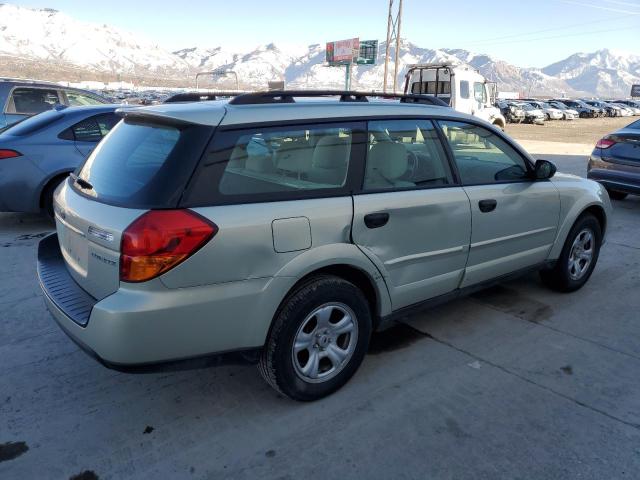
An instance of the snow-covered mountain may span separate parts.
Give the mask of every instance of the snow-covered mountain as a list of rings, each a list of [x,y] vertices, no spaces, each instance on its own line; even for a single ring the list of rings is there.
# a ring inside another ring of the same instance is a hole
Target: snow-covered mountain
[[[541,70],[546,74],[565,80],[568,85],[575,89],[602,94],[612,90],[621,90],[628,93],[630,85],[640,83],[640,55],[606,49],[590,53],[577,53],[562,61],[550,65]]]
[[[8,4],[0,4],[0,54],[83,66],[94,70],[125,74],[148,72],[155,72],[159,74],[171,74],[188,70],[188,65],[182,59],[147,40],[136,35],[105,25],[81,22],[61,12],[51,9],[31,9]]]
[[[231,51],[220,47],[210,48],[196,47],[170,52],[139,36],[109,26],[79,21],[63,13],[49,9],[30,9],[9,4],[0,4],[0,75],[40,77],[54,80],[85,79],[134,79],[139,82],[190,86],[196,72],[223,69],[236,71],[242,88],[265,88],[267,81],[284,80],[289,88],[342,88],[345,72],[340,68],[331,68],[324,65],[324,46],[319,44],[306,46],[266,44],[249,51]],[[594,95],[609,96],[628,95],[632,83],[640,83],[640,55],[604,50],[592,53],[578,53],[542,69],[522,68],[484,54],[476,54],[462,49],[427,49],[405,40],[401,42],[399,85],[409,64],[435,62],[467,63],[476,68],[488,78],[497,82],[500,90],[524,92],[528,95]],[[368,90],[381,89],[383,82],[383,53],[386,45],[380,44],[378,65],[354,67],[352,87]],[[230,87],[232,80],[228,78],[210,79],[210,86]]]

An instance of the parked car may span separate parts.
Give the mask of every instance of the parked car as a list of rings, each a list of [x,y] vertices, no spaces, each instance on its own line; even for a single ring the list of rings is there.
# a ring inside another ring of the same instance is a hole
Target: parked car
[[[594,118],[602,115],[603,112],[600,112],[600,110],[593,107],[580,100],[560,99],[555,99],[554,102],[559,102],[563,104],[572,109],[576,110],[579,114],[579,118]]]
[[[556,120],[563,119],[564,115],[562,111],[548,104],[548,103],[536,100],[525,100],[526,103],[528,103],[535,108],[541,110],[544,114],[545,120]]]
[[[508,104],[517,106],[523,109],[525,114],[525,123],[544,125],[545,120],[545,116],[544,112],[540,109],[534,107],[530,104],[525,102],[519,101],[512,101]]]
[[[561,102],[557,101],[549,101],[548,104],[553,107],[563,112],[564,116],[564,120],[572,120],[576,119],[580,116],[578,111],[568,107]]]
[[[508,123],[520,123],[524,122],[526,117],[524,109],[520,106],[515,104],[511,104],[505,101],[498,101],[496,104],[502,114],[505,118]]]
[[[515,141],[481,119],[441,106],[369,100],[365,94],[343,96],[344,101],[296,101],[296,92],[275,91],[241,95],[227,102],[176,103],[130,110],[79,170],[55,192],[56,233],[41,240],[38,252],[38,274],[48,308],[64,331],[104,364],[129,371],[159,369],[159,363],[237,350],[258,351],[260,372],[271,386],[295,400],[314,400],[329,394],[347,382],[364,359],[372,330],[382,330],[412,311],[479,289],[509,275],[540,269],[543,281],[555,290],[572,291],[583,286],[595,268],[611,208],[605,188],[593,181],[556,173],[552,162],[532,159]]]
[[[621,104],[625,105],[632,108],[634,113],[634,115],[640,115],[640,101],[624,99],[622,100],[617,100],[613,101],[614,103]]]
[[[587,177],[597,181],[604,185],[612,199],[622,200],[629,194],[640,195],[640,119],[612,133],[607,135],[598,141],[589,159]]]
[[[0,129],[28,117],[52,109],[57,105],[72,106],[98,105],[111,103],[106,99],[90,91],[61,86],[61,85],[49,82],[6,78],[0,78],[0,125]]]
[[[606,103],[601,100],[595,100],[583,99],[582,101],[588,105],[594,108],[598,111],[598,117],[617,117],[621,116],[619,111],[620,109]]]
[[[636,115],[640,115],[640,108],[636,108],[622,103],[614,102],[606,102],[610,105],[616,108],[620,109],[620,116],[626,117],[630,117]]]
[[[16,124],[10,126],[0,134],[0,211],[27,212],[35,212],[44,211],[53,217],[52,200],[54,190],[66,176],[82,163],[99,142],[120,119],[115,113],[119,105],[100,105],[98,106],[56,108],[28,118]]]

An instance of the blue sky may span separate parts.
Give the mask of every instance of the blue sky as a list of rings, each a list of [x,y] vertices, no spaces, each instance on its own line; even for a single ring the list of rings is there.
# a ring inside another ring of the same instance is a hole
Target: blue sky
[[[68,0],[12,1],[22,6],[55,8],[81,20],[108,24],[143,35],[164,47],[172,50],[194,46],[212,47],[220,45],[245,49],[269,42],[282,43],[311,44],[358,36],[362,39],[384,39],[386,35],[386,13],[389,0],[325,0],[312,2],[303,0],[238,0],[234,1],[198,0],[183,1],[169,0],[110,0],[106,2],[89,2]],[[579,51],[593,51],[603,48],[619,49],[640,54],[640,0],[536,0],[532,1],[474,0],[441,1],[427,0],[404,0],[402,37],[426,48],[463,48],[479,53],[486,53],[519,66],[544,66]]]

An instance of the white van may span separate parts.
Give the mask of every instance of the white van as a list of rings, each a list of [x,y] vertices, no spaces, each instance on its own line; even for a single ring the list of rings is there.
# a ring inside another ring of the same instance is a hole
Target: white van
[[[492,104],[489,87],[491,83],[475,69],[465,65],[442,64],[431,63],[427,64],[410,65],[405,77],[404,92],[408,94],[426,94],[435,96],[446,102],[453,108],[458,111],[476,116],[504,130],[506,121],[499,109]]]

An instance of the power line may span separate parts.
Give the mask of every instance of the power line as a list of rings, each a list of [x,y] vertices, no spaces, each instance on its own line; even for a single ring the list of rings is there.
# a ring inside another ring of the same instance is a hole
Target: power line
[[[560,27],[556,27],[524,33],[520,33],[497,37],[481,40],[473,43],[478,44],[496,41],[499,40],[509,39],[523,37],[560,30],[565,30],[573,28],[582,27],[586,25],[590,25],[598,23],[623,19],[628,18],[628,14],[623,16],[618,16],[605,19],[600,19],[592,21],[566,25]]]
[[[604,33],[617,32],[623,30],[637,29],[639,27],[633,24],[633,26],[614,28],[616,29],[594,30],[587,32],[583,32],[570,34],[558,35],[535,38],[528,39],[512,40],[505,42],[497,42],[487,43],[480,45],[483,47],[489,45],[498,45],[508,43],[520,43],[525,42],[543,41],[552,39],[572,37],[577,36],[592,35],[598,33]],[[474,43],[470,45],[477,45]]]
[[[619,8],[615,8],[608,6],[599,5],[581,2],[573,0],[561,0],[563,3],[576,5],[584,7],[588,7],[602,10],[623,13],[630,15],[640,15],[640,11],[634,11],[624,10]]]

